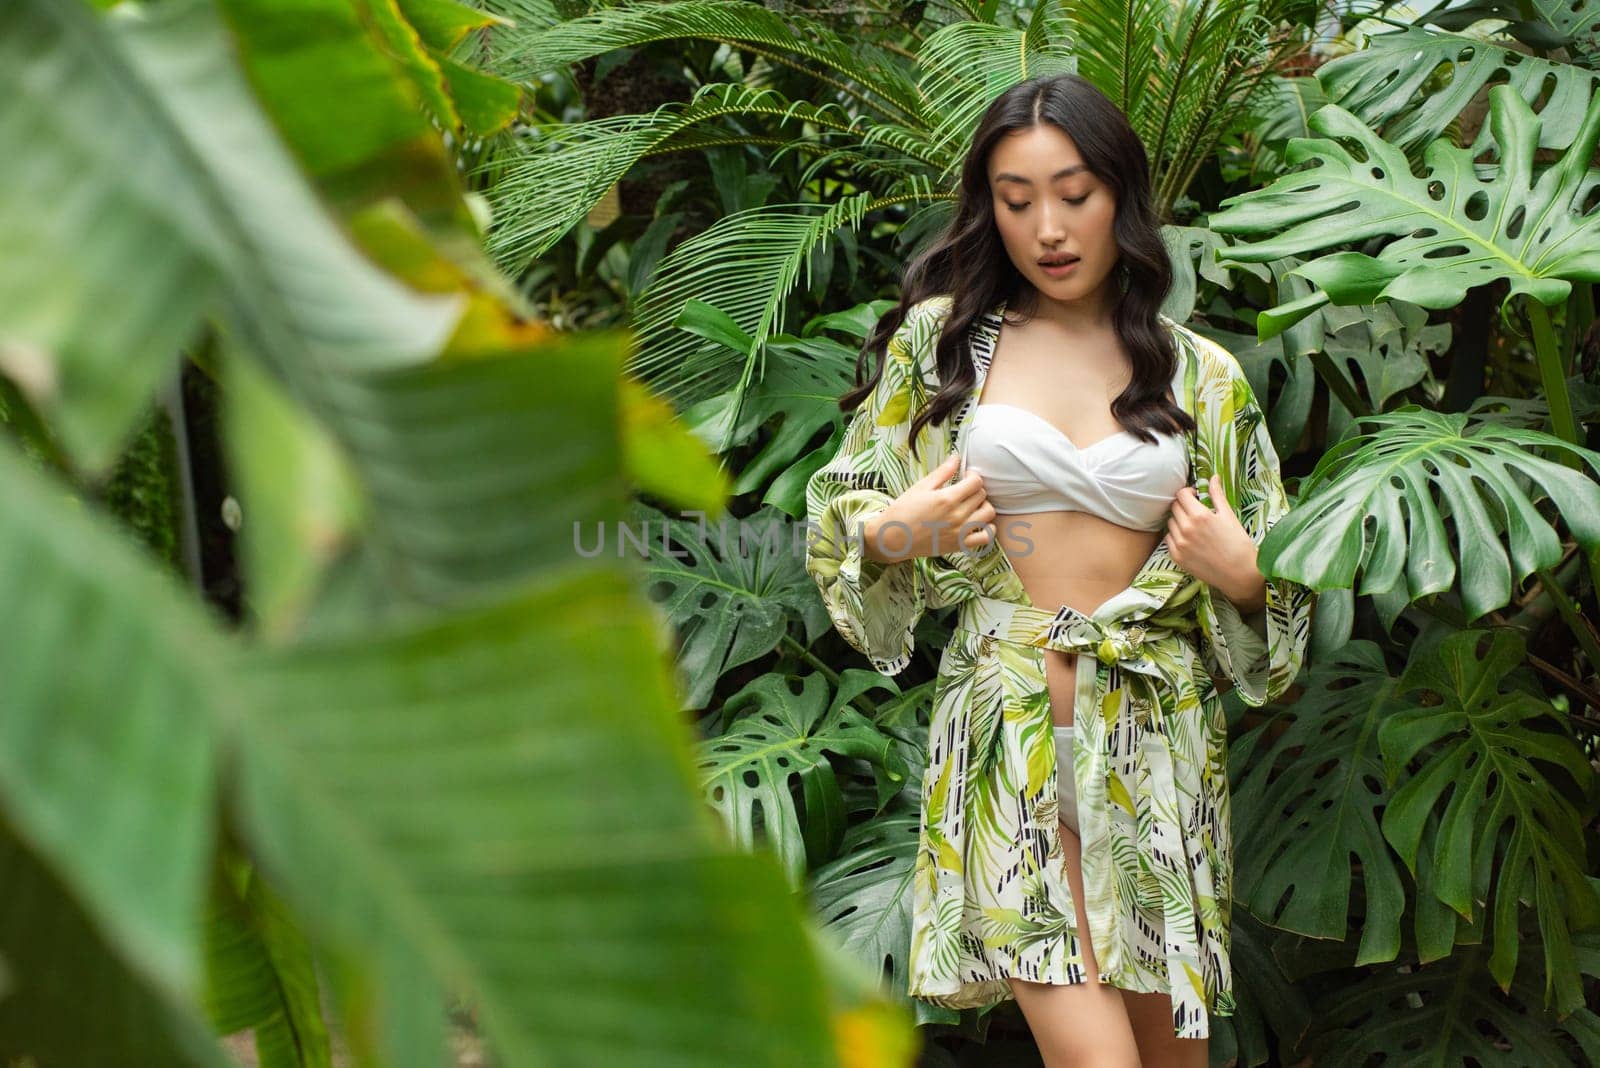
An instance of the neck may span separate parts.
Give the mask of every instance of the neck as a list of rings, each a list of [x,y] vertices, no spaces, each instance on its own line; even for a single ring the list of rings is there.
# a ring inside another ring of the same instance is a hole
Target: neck
[[[1035,289],[1033,317],[1052,323],[1071,333],[1096,333],[1114,329],[1114,316],[1117,300],[1120,295],[1108,277],[1093,293],[1075,300],[1060,300]]]

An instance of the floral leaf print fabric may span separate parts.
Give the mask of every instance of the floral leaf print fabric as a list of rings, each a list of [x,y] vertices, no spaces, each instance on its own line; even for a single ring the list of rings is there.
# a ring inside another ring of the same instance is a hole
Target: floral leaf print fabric
[[[955,604],[973,589],[943,558],[919,557],[888,564],[866,558],[860,530],[865,522],[938,466],[949,453],[949,445],[932,425],[921,428],[915,457],[910,448],[910,422],[929,395],[923,370],[932,360],[918,361],[918,356],[930,356],[943,320],[939,301],[922,301],[912,307],[887,344],[883,372],[875,388],[851,416],[835,458],[811,476],[807,486],[807,517],[812,526],[806,565],[838,632],[883,674],[896,675],[911,662],[914,628],[926,608]],[[885,544],[894,547],[893,534],[884,535]]]
[[[1008,977],[1059,984],[1087,981],[1074,902],[1063,866],[1056,760],[1044,649],[1077,654],[1073,752],[1086,915],[1102,982],[1130,990],[1170,994],[1176,1036],[1206,1037],[1211,1015],[1234,1012],[1229,944],[1232,869],[1225,719],[1212,674],[1226,675],[1250,703],[1270,702],[1291,684],[1305,656],[1312,599],[1310,590],[1287,581],[1270,583],[1262,636],[1225,599],[1174,563],[1163,538],[1126,588],[1087,614],[1065,605],[1033,605],[1003,550],[966,551],[881,565],[863,560],[853,528],[964,446],[1004,314],[1003,302],[974,322],[967,341],[977,380],[948,426],[926,426],[917,458],[908,453],[909,422],[937,383],[933,350],[952,302],[944,295],[919,303],[890,343],[883,380],[850,423],[838,453],[808,484],[808,518],[822,533],[808,548],[807,566],[841,635],[887,674],[907,666],[915,622],[928,607],[958,605],[956,626],[938,664],[922,785],[919,848],[913,879],[909,995],[950,1008],[986,1007],[1013,996]],[[1217,472],[1246,529],[1257,542],[1287,508],[1271,443],[1238,364],[1225,350],[1166,318],[1183,365],[1181,404],[1197,421],[1186,441],[1197,483]]]
[[[1307,588],[1290,580],[1269,578],[1266,584],[1265,635],[1249,623],[1227,597],[1215,596],[1208,585],[1201,584],[1197,610],[1205,638],[1204,654],[1209,672],[1228,678],[1246,705],[1258,707],[1285,691],[1299,674],[1308,640],[1311,593]],[[1213,455],[1230,469],[1223,473],[1230,505],[1257,546],[1290,506],[1281,478],[1280,463],[1264,416],[1248,381],[1229,352],[1210,340],[1193,334],[1197,344],[1232,373],[1210,379],[1210,396],[1201,398],[1201,406],[1212,424],[1206,437],[1212,443]]]

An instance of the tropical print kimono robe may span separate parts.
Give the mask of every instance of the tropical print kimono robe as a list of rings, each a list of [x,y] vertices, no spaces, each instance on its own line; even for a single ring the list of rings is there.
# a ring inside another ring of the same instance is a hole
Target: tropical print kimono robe
[[[883,674],[896,675],[911,661],[914,627],[926,609],[958,605],[956,628],[939,661],[921,796],[920,846],[914,869],[909,995],[952,1009],[989,1006],[1013,996],[1006,976],[1059,985],[1087,980],[1058,826],[1056,761],[1044,650],[1076,652],[1074,757],[1086,916],[1102,982],[1132,991],[1170,994],[1176,1036],[1208,1037],[1210,1016],[1234,1012],[1230,960],[1232,852],[1224,712],[1213,676],[1229,679],[1247,705],[1260,706],[1284,692],[1299,674],[1308,641],[1313,592],[1287,579],[1268,580],[1264,615],[1247,622],[1230,601],[1173,562],[1164,537],[1127,587],[1087,615],[1069,606],[1034,606],[997,543],[969,551],[947,530],[951,552],[886,564],[865,558],[859,525],[964,446],[1004,314],[1003,302],[973,324],[970,341],[977,383],[952,419],[920,428],[917,456],[908,447],[911,418],[940,386],[933,351],[952,301],[946,294],[917,303],[888,344],[884,372],[872,395],[851,415],[839,452],[807,482],[808,567],[838,631]],[[1268,429],[1239,363],[1224,348],[1163,316],[1184,365],[1178,402],[1199,424],[1185,439],[1200,500],[1209,503],[1208,479],[1218,472],[1233,510],[1256,543],[1289,508]]]

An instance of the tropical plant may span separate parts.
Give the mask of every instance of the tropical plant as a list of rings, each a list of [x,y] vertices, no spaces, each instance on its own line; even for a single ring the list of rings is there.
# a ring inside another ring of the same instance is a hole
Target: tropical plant
[[[1501,1049],[1525,1060],[1600,1058],[1591,1003],[1600,977],[1600,880],[1590,878],[1600,729],[1600,638],[1592,624],[1600,541],[1600,464],[1584,428],[1600,414],[1582,355],[1592,343],[1593,116],[1600,113],[1589,75],[1555,54],[1500,62],[1550,74],[1496,87],[1497,74],[1435,65],[1400,89],[1373,92],[1351,72],[1396,70],[1408,44],[1466,64],[1459,38],[1422,29],[1365,36],[1365,48],[1298,81],[1286,74],[1207,149],[1188,189],[1213,199],[1166,233],[1180,281],[1171,308],[1236,354],[1264,406],[1296,505],[1261,546],[1261,566],[1318,588],[1313,660],[1290,699],[1259,711],[1230,700],[1238,862],[1235,887],[1239,1012],[1213,1035],[1218,1064],[1425,1050],[1491,1061]],[[831,635],[818,639],[785,588],[783,637],[714,679],[701,675],[703,785],[733,831],[805,868],[812,904],[893,993],[904,990],[904,881],[914,842],[932,663],[948,620],[929,612],[915,641],[924,659],[893,680],[844,666],[853,655]],[[675,299],[676,328],[721,356],[689,356],[664,379],[702,438],[721,450],[736,487],[735,515],[790,501],[795,478],[837,447],[839,371],[876,317],[875,291],[833,303],[792,334],[760,315],[778,265],[833,221],[820,206],[792,225],[756,229],[772,210],[729,221],[673,252],[695,266]],[[850,707],[900,750],[911,776],[894,792],[872,757],[843,752],[803,725]],[[981,105],[1022,73],[998,69],[955,108],[933,144],[959,147]],[[1008,1013],[946,1013],[916,1002],[919,1023],[970,1040]],[[866,265],[922,231],[919,221],[874,232],[857,253]],[[723,562],[672,563],[676,590],[715,583]],[[879,172],[866,153],[842,159],[860,185]],[[1463,121],[1488,91],[1491,119],[1477,135]],[[966,63],[998,36],[969,28]],[[1063,61],[1084,72],[1091,60],[1062,44]],[[703,634],[682,599],[674,614]],[[920,171],[937,193],[945,169]],[[1271,149],[1241,167],[1244,146]],[[1515,326],[1526,310],[1532,343]]]
[[[863,227],[884,212],[916,211],[903,225],[907,241],[939,223],[950,205],[946,186],[971,126],[998,89],[1027,76],[1077,68],[1123,104],[1151,147],[1163,207],[1181,194],[1234,115],[1248,107],[1277,57],[1299,45],[1288,16],[1299,7],[1253,0],[1168,4],[991,6],[941,25],[931,9],[915,8],[909,29],[896,11],[876,11],[860,19],[849,36],[809,16],[728,0],[613,5],[532,33],[500,50],[497,71],[524,79],[594,55],[665,40],[720,41],[742,59],[730,81],[701,84],[690,103],[649,113],[527,129],[497,160],[491,247],[511,272],[562,237],[616,181],[645,157],[667,152],[782,142],[773,162],[792,152],[810,159],[787,200],[731,213],[668,252],[634,312],[640,348],[631,368],[683,407],[730,391],[736,414],[765,372],[767,342],[782,331],[799,278],[853,253]],[[682,314],[693,300],[711,305],[728,317],[746,341],[740,350],[713,346],[680,329]],[[1204,84],[1204,94],[1179,87]]]
[[[359,1064],[439,1064],[452,1003],[466,1004],[497,1062],[830,1063],[837,1035],[873,1061],[908,1057],[904,1021],[810,931],[772,858],[734,850],[699,801],[656,619],[634,568],[573,553],[574,528],[621,522],[630,483],[683,506],[720,503],[708,458],[661,404],[620,373],[627,338],[612,332],[562,338],[531,321],[485,257],[438,127],[447,98],[469,127],[500,87],[449,64],[441,50],[481,16],[446,2],[183,0],[109,5],[23,0],[0,7],[1,152],[12,162],[0,190],[0,370],[7,380],[0,557],[8,640],[0,654],[0,866],[9,904],[0,913],[0,1056],[41,1064],[227,1064],[211,1032],[253,1028],[263,1064],[326,1065],[335,1029]],[[201,353],[223,386],[224,429],[243,518],[246,620],[230,629],[89,498],[185,351]],[[339,1012],[329,1029],[318,1001],[324,984]]]

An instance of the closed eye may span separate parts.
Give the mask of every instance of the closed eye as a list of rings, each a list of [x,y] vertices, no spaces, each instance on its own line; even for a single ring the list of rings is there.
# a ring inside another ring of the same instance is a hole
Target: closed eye
[[[1023,210],[1031,204],[1031,202],[1025,202],[1021,204],[1006,204],[1008,210],[1014,213]],[[1079,198],[1062,198],[1067,203],[1076,206],[1083,204],[1088,198],[1088,193]]]

